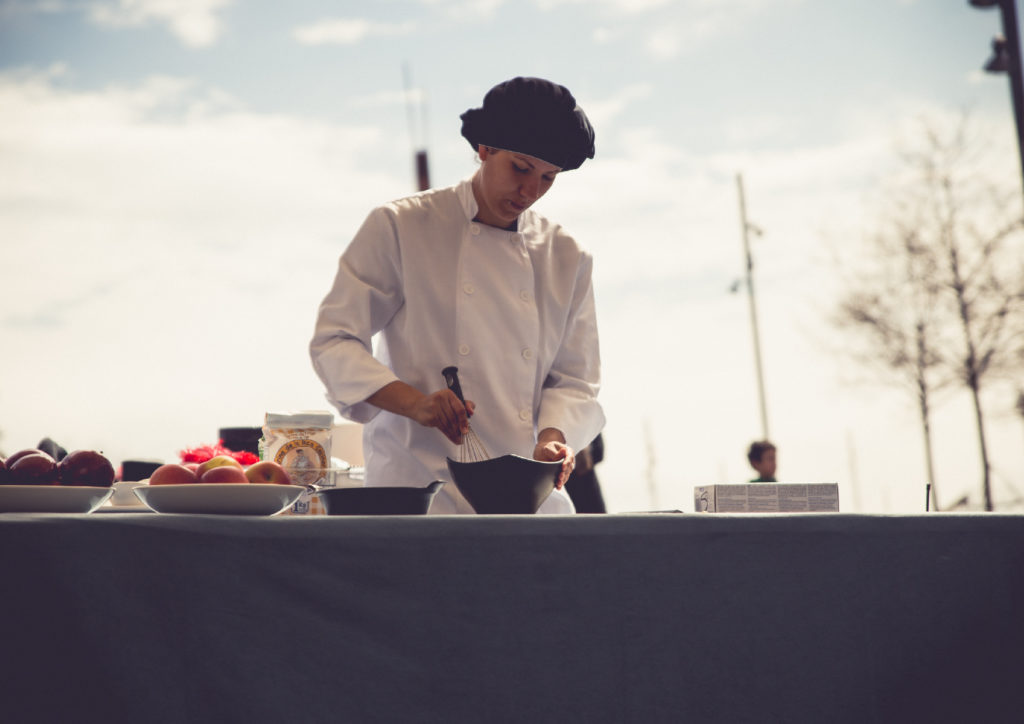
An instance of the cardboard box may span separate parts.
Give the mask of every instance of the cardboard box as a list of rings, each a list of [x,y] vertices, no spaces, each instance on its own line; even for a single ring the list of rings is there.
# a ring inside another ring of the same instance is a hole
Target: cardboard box
[[[745,513],[839,512],[838,483],[746,483],[744,484],[715,485],[694,487],[694,512]]]

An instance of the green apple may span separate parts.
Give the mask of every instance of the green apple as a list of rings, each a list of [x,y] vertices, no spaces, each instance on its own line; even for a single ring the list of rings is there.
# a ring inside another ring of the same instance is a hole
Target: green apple
[[[244,472],[243,467],[237,460],[227,455],[217,455],[202,463],[198,467],[195,471],[197,478],[201,479],[205,473],[217,467],[226,466],[234,467]]]

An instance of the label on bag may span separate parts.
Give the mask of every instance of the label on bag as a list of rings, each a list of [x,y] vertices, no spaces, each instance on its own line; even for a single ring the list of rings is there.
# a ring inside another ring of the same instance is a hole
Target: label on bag
[[[259,448],[261,459],[275,461],[286,469],[293,483],[297,485],[325,485],[331,458],[331,440],[334,418],[333,413],[320,411],[306,411],[294,413],[266,412]],[[316,493],[308,491],[302,494],[299,499],[285,514],[324,514],[324,508]]]

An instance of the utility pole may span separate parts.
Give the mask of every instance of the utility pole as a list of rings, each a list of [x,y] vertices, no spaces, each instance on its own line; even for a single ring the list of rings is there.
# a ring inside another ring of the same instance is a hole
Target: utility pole
[[[420,122],[417,124],[414,100],[415,93],[412,87],[411,76],[411,71],[408,63],[403,63],[403,71],[406,105],[410,135],[413,144],[414,156],[414,169],[416,180],[416,187],[418,191],[424,191],[430,188],[430,183],[427,151],[425,147],[425,139],[418,138],[417,126],[420,126],[419,130],[424,132],[425,120],[424,102],[421,95],[420,99]]]
[[[660,506],[657,481],[656,477],[656,457],[653,436],[649,419],[645,418],[643,422],[643,431],[646,456],[646,462],[645,475],[649,493],[650,505],[651,509],[656,509]]]
[[[1011,96],[1016,127],[1022,177],[1024,177],[1024,71],[1022,71],[1022,59],[1016,0],[969,0],[970,5],[979,9],[998,7],[1000,11],[1003,30],[1003,34],[995,36],[992,41],[993,55],[983,67],[988,73],[1007,73],[1010,85]]]
[[[753,261],[750,248],[749,237],[751,232],[758,236],[762,234],[761,230],[747,220],[744,189],[742,175],[738,173],[736,177],[739,197],[742,237],[746,266],[745,276],[750,310],[753,345],[758,386],[763,439],[770,440],[759,332],[753,278]]]

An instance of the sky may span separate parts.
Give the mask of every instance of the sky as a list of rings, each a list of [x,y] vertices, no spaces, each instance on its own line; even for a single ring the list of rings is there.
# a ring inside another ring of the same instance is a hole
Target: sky
[[[0,448],[9,454],[49,436],[69,448],[100,448],[112,459],[176,460],[181,449],[215,441],[220,427],[259,426],[266,411],[330,409],[306,352],[318,304],[330,286],[340,253],[372,207],[415,191],[413,153],[427,150],[432,186],[448,186],[474,172],[473,152],[459,133],[459,113],[479,104],[489,87],[520,74],[544,77],[569,87],[596,127],[596,158],[567,174],[536,205],[592,251],[602,353],[605,459],[597,468],[609,511],[693,510],[693,487],[749,480],[746,446],[766,433],[778,444],[780,480],[839,483],[841,511],[887,514],[924,512],[926,475],[921,431],[913,398],[899,388],[877,384],[846,353],[849,344],[828,321],[838,299],[836,257],[855,260],[876,226],[900,150],[919,141],[923,122],[949,128],[968,113],[993,183],[1019,192],[1021,176],[1007,76],[982,72],[1001,15],[954,0],[385,0],[374,2],[199,0],[0,0]],[[966,395],[950,391],[935,409],[936,488],[943,508],[966,496],[970,507],[981,505],[981,466],[973,414]],[[984,398],[996,509],[1021,508],[1024,497],[1024,420],[1012,406],[1024,372]],[[762,427],[748,297],[732,290],[745,271],[738,182],[742,180],[748,221],[762,232],[751,237],[768,429]]]

